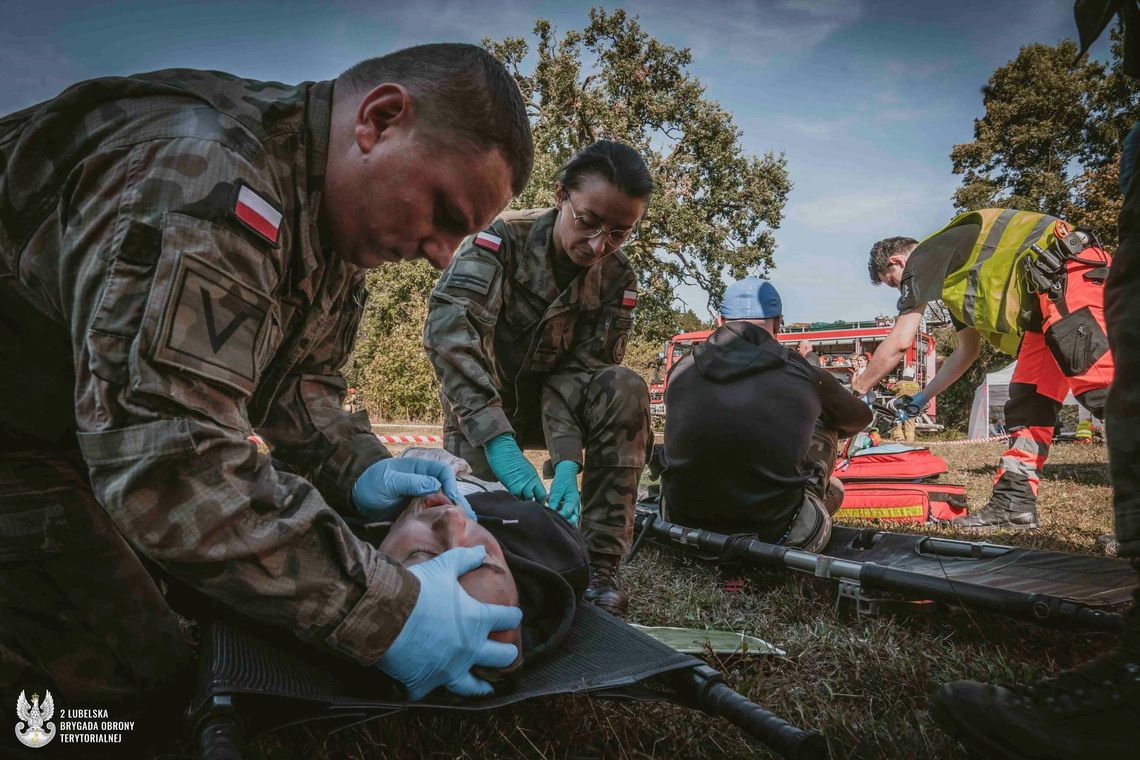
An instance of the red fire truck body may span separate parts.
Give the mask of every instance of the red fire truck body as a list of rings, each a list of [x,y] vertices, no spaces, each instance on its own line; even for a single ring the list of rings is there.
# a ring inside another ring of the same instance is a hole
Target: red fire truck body
[[[850,364],[836,363],[850,360],[853,355],[860,353],[872,354],[891,331],[892,324],[883,320],[873,322],[799,323],[785,325],[778,337],[779,343],[793,346],[803,340],[811,341],[814,350],[826,364],[824,368],[836,375],[844,384],[849,384],[854,371]],[[652,413],[660,418],[665,416],[664,394],[672,367],[691,351],[693,347],[705,341],[715,331],[705,330],[678,334],[670,340],[660,360],[663,380],[649,386]],[[924,385],[934,375],[936,356],[934,337],[921,329],[916,335],[899,366],[889,379],[898,379],[904,366],[915,366],[917,383]],[[933,400],[926,413],[933,422],[936,418],[936,408]]]

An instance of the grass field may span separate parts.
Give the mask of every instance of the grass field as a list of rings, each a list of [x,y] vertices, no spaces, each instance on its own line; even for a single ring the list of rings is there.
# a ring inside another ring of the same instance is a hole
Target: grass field
[[[835,758],[955,758],[967,755],[931,722],[927,699],[941,682],[965,678],[1011,682],[1036,679],[1081,662],[1111,646],[1112,636],[1047,629],[977,612],[951,610],[933,615],[837,619],[831,585],[797,574],[758,571],[747,574],[744,591],[727,594],[719,571],[647,546],[622,574],[631,598],[630,621],[649,624],[728,629],[756,635],[787,651],[787,657],[713,658],[711,664],[723,672],[735,688],[795,724],[823,732]],[[319,729],[290,728],[247,745],[250,758],[595,758],[737,758],[770,756],[729,724],[671,705],[611,702],[580,697],[539,699],[488,715],[432,717],[395,716],[328,736]],[[1097,554],[1096,538],[1113,527],[1105,448],[1056,445],[1042,484],[1039,531],[988,534],[988,541]],[[946,481],[966,484],[971,506],[985,504],[1001,444],[931,445],[951,465]],[[945,529],[924,529],[953,538],[955,533]]]

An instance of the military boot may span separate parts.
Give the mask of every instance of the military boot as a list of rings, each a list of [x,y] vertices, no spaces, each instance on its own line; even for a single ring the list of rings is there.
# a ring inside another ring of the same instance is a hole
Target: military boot
[[[955,518],[949,522],[952,527],[963,528],[992,529],[1005,528],[1034,529],[1038,527],[1036,508],[1036,501],[1022,498],[1012,500],[1001,494],[994,494],[986,505],[979,510],[971,512],[967,515]]]
[[[1107,654],[1079,668],[1061,674],[1055,678],[1024,687],[961,681],[943,685],[933,698],[931,712],[936,722],[977,756],[991,758],[1020,758],[1135,757],[1140,743],[1140,606],[1140,590],[1136,591],[1136,603],[1125,617],[1125,627],[1117,646]]]
[[[628,602],[622,589],[618,573],[620,556],[600,554],[590,552],[591,581],[583,596],[585,600],[618,617],[624,617],[628,607]]]

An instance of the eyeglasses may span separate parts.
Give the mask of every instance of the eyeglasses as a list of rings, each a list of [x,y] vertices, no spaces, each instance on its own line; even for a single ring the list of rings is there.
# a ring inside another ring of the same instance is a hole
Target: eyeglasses
[[[606,230],[604,227],[592,225],[584,221],[582,217],[575,212],[568,193],[566,193],[565,198],[574,221],[574,229],[588,239],[593,239],[605,234],[604,242],[615,249],[621,247],[633,237],[634,228]]]

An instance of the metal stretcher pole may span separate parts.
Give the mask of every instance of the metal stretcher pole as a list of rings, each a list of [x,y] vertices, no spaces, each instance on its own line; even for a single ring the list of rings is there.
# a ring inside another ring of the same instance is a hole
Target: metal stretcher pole
[[[688,528],[638,514],[636,519],[643,532],[657,538],[715,553],[723,559],[741,560],[763,566],[790,568],[825,578],[850,580],[868,589],[875,589],[981,609],[1035,622],[1066,621],[1099,630],[1118,632],[1122,626],[1122,615],[1093,609],[1061,597],[986,587],[941,577],[864,562],[840,559],[767,543],[743,536],[729,536],[699,529]]]
[[[765,745],[786,757],[796,759],[826,758],[828,753],[826,742],[821,734],[802,730],[775,715],[727,686],[719,672],[708,666],[697,666],[684,671],[681,677],[685,679],[688,692],[695,706],[707,713],[726,719]]]

